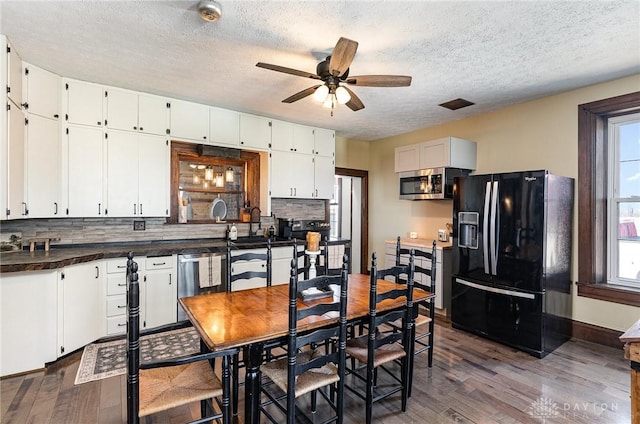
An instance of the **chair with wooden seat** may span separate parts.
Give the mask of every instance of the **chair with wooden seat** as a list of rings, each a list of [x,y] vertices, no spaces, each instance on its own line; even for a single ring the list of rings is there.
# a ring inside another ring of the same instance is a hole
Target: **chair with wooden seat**
[[[262,364],[261,371],[266,380],[260,388],[265,400],[261,403],[260,410],[272,423],[283,423],[282,418],[276,418],[273,413],[279,410],[286,416],[286,423],[296,423],[296,400],[304,395],[310,394],[311,413],[316,414],[312,421],[325,423],[332,422],[342,423],[343,417],[346,326],[348,263],[344,256],[342,273],[337,276],[320,276],[305,280],[299,280],[296,259],[292,259],[289,292],[289,327],[287,339],[287,357]],[[333,324],[304,332],[299,329],[299,324],[323,315],[337,318]],[[326,300],[314,300],[310,290],[317,293],[329,288],[332,284],[340,287],[340,293],[338,297],[331,293]],[[318,392],[329,406],[329,417],[317,409]],[[310,300],[305,300],[305,296],[311,296]]]
[[[418,354],[423,352],[428,351],[428,363],[429,375],[431,375],[433,360],[434,332],[435,316],[435,297],[414,304],[415,312],[415,320],[414,324],[415,330],[415,337],[414,354]],[[431,250],[427,251],[420,249],[414,249],[414,288],[418,288],[436,295],[436,242],[433,241]],[[400,237],[398,237],[396,247],[396,265],[401,265],[403,261],[410,253],[411,249],[401,248]]]
[[[258,252],[257,249],[239,249],[231,242],[227,242],[227,290],[228,292],[256,287],[263,284],[258,281],[265,280],[267,288],[272,285],[272,251],[271,240],[266,240],[267,245],[264,252]],[[241,383],[239,379],[239,369],[245,365],[240,359],[237,353],[232,360],[232,409],[234,417],[238,412],[238,401],[239,387]]]
[[[129,253],[126,272],[127,295],[127,420],[128,424],[138,424],[142,417],[194,402],[200,402],[201,418],[194,420],[191,424],[221,420],[226,424],[231,423],[230,396],[230,357],[238,351],[233,349],[216,352],[198,353],[177,358],[140,364],[139,321],[139,310],[140,290],[138,280],[138,265],[133,259],[133,254]],[[221,358],[221,380],[215,373],[211,363],[217,358]]]
[[[353,378],[353,384],[346,384],[346,388],[365,401],[367,424],[372,422],[374,403],[397,393],[401,393],[401,410],[405,412],[409,393],[411,369],[412,365],[413,307],[413,255],[410,256],[410,264],[403,266],[397,266],[387,269],[378,269],[375,251],[372,255],[369,307],[369,313],[366,322],[365,335],[347,340],[346,352],[349,357],[358,361],[360,365],[355,368],[353,360],[349,373]],[[408,276],[406,284],[400,284],[393,289],[383,293],[377,292],[377,281],[389,276],[396,278],[403,274]],[[379,306],[384,300],[403,298],[403,306],[389,311],[380,311]],[[386,372],[390,383],[378,386],[378,369]],[[403,324],[399,330],[389,330],[389,325],[397,320],[401,320]],[[356,386],[357,382],[364,383],[364,390]],[[399,373],[392,367],[400,367]]]

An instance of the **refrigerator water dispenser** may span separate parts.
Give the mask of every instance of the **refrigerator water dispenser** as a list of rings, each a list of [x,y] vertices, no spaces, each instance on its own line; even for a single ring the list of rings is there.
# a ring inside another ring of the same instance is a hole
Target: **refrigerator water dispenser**
[[[477,234],[479,222],[479,213],[475,212],[459,212],[458,227],[459,241],[457,246],[473,249],[478,249],[478,239]]]

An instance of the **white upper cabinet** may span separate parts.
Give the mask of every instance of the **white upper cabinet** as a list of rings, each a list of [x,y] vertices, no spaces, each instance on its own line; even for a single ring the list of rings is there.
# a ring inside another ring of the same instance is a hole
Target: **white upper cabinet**
[[[28,214],[28,210],[26,202],[25,193],[25,121],[24,111],[9,101],[8,118],[8,128],[7,165],[6,172],[8,188],[6,217],[9,219],[15,219],[26,218]]]
[[[165,136],[160,136],[121,131],[110,131],[106,140],[107,150],[107,209],[105,214],[110,217],[166,216],[168,212],[169,170],[169,144]]]
[[[105,126],[111,129],[117,129],[131,131],[138,131],[138,94],[135,92],[107,87],[105,90],[106,104],[106,121]]]
[[[141,93],[138,94],[138,131],[143,133],[167,136],[169,127],[169,102],[167,98]]]
[[[8,71],[7,92],[7,96],[18,108],[22,108],[23,100],[22,75],[22,61],[16,50],[12,47],[10,42],[7,40],[6,45]]]
[[[440,167],[449,167],[474,170],[476,169],[476,154],[477,150],[475,142],[453,137],[445,137],[443,138],[420,143],[420,169],[424,169]]]
[[[323,156],[316,156],[314,159],[314,183],[315,185],[314,198],[325,199],[332,199],[334,194],[334,181],[335,171],[334,160],[335,159]]]
[[[335,157],[335,131],[319,128],[314,128],[314,154],[327,157]]]
[[[294,151],[293,145],[294,143],[294,125],[295,124],[274,119],[272,120],[271,135],[271,149],[279,151]]]
[[[211,144],[218,145],[222,145],[232,147],[236,147],[239,145],[240,137],[240,115],[238,112],[214,107],[209,107],[209,140]]]
[[[420,144],[415,144],[413,145],[403,146],[395,148],[395,162],[394,171],[398,172],[415,171],[420,169],[420,156],[419,158],[420,150]]]
[[[33,65],[25,63],[24,93],[25,95],[25,108],[30,115],[36,115],[47,118],[58,120],[60,115],[60,84],[61,78],[55,74]]]
[[[86,126],[69,126],[66,138],[66,161],[62,166],[68,170],[66,179],[63,178],[63,184],[66,180],[68,187],[68,217],[105,217],[105,205],[103,193],[104,173],[104,131],[100,128],[94,128]]]
[[[105,124],[108,128],[161,135],[165,135],[169,126],[168,123],[169,113],[166,99],[158,96],[148,95],[132,91],[114,88],[106,88],[106,113]]]
[[[240,114],[240,148],[251,148],[265,151],[269,149],[271,142],[271,120],[264,117],[246,114]]]
[[[29,218],[43,218],[58,217],[63,215],[60,202],[61,190],[61,177],[60,172],[61,168],[59,120],[51,119],[30,113],[27,126],[26,149],[26,195]]]
[[[209,127],[209,107],[205,105],[178,100],[170,100],[170,107],[171,139],[183,139],[205,143],[208,141]]]
[[[104,123],[103,114],[104,92],[102,86],[77,80],[63,79],[64,88],[63,99],[63,108],[66,110],[65,115],[65,120],[70,124],[86,125],[102,127]]]

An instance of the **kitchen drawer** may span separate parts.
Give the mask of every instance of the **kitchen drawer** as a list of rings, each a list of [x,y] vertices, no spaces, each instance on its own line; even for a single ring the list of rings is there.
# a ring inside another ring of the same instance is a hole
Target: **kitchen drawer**
[[[272,260],[283,259],[292,259],[293,257],[293,246],[288,246],[290,247],[280,247],[272,248]]]
[[[106,316],[109,317],[126,314],[126,295],[117,295],[115,296],[108,296],[107,301]]]
[[[126,293],[126,277],[125,273],[119,273],[117,274],[107,274],[107,295],[117,295]]]
[[[127,258],[120,258],[118,259],[111,259],[106,261],[107,263],[107,268],[106,272],[109,274],[110,273],[126,273],[126,270]]]
[[[126,333],[126,325],[127,323],[126,318],[126,314],[121,316],[109,317],[107,319],[107,335],[113,335],[122,334]]]
[[[147,257],[145,260],[145,270],[147,271],[159,269],[168,269],[173,268],[174,264],[173,256],[165,256],[161,257]]]

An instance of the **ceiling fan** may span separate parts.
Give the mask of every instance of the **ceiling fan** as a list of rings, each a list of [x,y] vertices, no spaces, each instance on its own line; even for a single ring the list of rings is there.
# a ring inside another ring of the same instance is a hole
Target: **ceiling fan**
[[[281,102],[286,103],[292,103],[313,94],[315,99],[323,103],[327,107],[331,107],[333,117],[333,108],[338,104],[346,104],[352,111],[357,111],[366,107],[353,91],[345,85],[380,87],[402,87],[411,85],[411,76],[389,75],[377,75],[349,76],[349,69],[355,56],[358,45],[356,41],[341,37],[338,41],[331,55],[317,65],[316,74],[276,65],[260,62],[256,64],[257,67],[322,81],[322,84],[315,85],[290,96]]]

